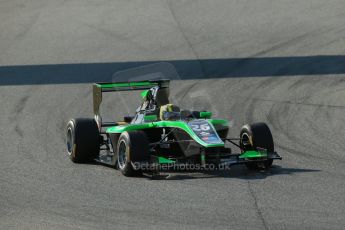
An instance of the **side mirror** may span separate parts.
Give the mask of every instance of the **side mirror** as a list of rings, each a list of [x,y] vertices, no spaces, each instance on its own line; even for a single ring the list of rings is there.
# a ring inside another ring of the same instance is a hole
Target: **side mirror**
[[[124,116],[124,122],[129,123],[134,119],[134,116]]]
[[[158,120],[158,119],[157,115],[145,115],[144,118],[144,122],[153,122]]]
[[[212,112],[206,111],[201,111],[200,114],[200,118],[207,119],[211,118],[212,116]]]

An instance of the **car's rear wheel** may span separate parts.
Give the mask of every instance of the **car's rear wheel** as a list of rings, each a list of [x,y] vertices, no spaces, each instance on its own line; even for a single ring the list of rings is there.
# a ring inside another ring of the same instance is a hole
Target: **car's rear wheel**
[[[270,130],[267,124],[261,122],[259,123],[255,123],[248,125],[244,125],[241,130],[240,135],[240,146],[243,151],[254,150],[258,150],[258,148],[262,148],[267,150],[269,152],[274,152],[274,144],[272,135]],[[271,160],[267,160],[260,162],[249,162],[245,165],[250,169],[254,169],[263,168],[267,169],[271,167],[273,160],[269,159]]]
[[[149,142],[146,134],[142,131],[129,131],[127,132],[123,132],[120,136],[118,141],[117,150],[117,160],[118,168],[122,173],[123,175],[128,176],[137,176],[141,174],[141,169],[133,167],[133,164],[149,160]]]
[[[72,161],[76,163],[80,163],[88,161],[94,158],[99,154],[100,148],[99,139],[100,141],[98,127],[96,122],[94,119],[84,118],[76,118],[78,119],[73,119],[68,122],[66,130],[66,141],[67,151],[69,156]]]

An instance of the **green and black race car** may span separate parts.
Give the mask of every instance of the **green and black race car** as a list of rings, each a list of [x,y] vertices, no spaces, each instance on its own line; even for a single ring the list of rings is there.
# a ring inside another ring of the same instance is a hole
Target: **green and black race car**
[[[221,119],[212,119],[212,112],[206,111],[198,111],[182,110],[177,106],[169,103],[169,80],[150,80],[144,81],[105,83],[94,83],[93,88],[93,102],[94,118],[78,118],[68,121],[66,135],[67,149],[70,159],[74,162],[84,162],[93,160],[116,167],[126,176],[133,176],[144,171],[157,171],[166,165],[165,169],[177,169],[182,165],[187,169],[203,169],[211,165],[216,168],[226,167],[236,164],[245,164],[249,169],[262,168],[269,168],[272,164],[273,160],[282,158],[274,151],[273,137],[269,128],[265,123],[258,123],[242,126],[239,138],[227,138],[229,127],[229,121]],[[125,116],[122,122],[102,122],[102,118],[99,112],[103,93],[118,91],[131,91],[140,89],[143,101],[137,110],[134,116]],[[227,142],[238,148],[238,153],[232,152],[231,148],[225,147]]]

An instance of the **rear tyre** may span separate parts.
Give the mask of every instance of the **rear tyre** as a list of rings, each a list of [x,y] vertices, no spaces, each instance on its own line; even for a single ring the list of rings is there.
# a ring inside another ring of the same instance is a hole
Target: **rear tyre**
[[[94,119],[84,118],[76,118],[78,119],[73,119],[68,122],[66,130],[66,139],[67,151],[69,156],[72,161],[76,163],[80,163],[89,161],[94,158],[99,154],[100,148],[99,139],[100,141],[98,127],[96,122]]]
[[[123,175],[131,177],[132,176],[138,176],[141,174],[141,170],[133,167],[136,162],[145,161],[149,160],[149,142],[146,134],[142,131],[130,131],[124,132],[120,135],[118,142],[117,149],[117,160],[118,168]]]
[[[240,144],[241,148],[243,151],[252,150],[258,150],[258,148],[262,148],[267,149],[268,152],[274,152],[274,144],[272,135],[270,130],[266,123],[259,122],[261,123],[255,123],[248,125],[244,125],[241,130],[240,135]],[[268,169],[272,166],[273,160],[265,160],[267,161],[259,162],[252,162],[246,163],[247,168],[250,169],[254,170],[263,167],[266,169]]]

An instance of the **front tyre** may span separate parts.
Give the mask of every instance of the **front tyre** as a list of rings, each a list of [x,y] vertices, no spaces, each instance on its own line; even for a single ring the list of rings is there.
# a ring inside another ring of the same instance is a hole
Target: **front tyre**
[[[127,132],[123,132],[120,136],[118,141],[117,150],[117,160],[118,168],[124,176],[136,176],[141,174],[140,169],[135,169],[132,164],[142,161],[147,161],[149,158],[149,142],[146,134],[142,131],[129,131]]]
[[[240,133],[240,144],[241,148],[243,151],[254,150],[258,150],[258,148],[262,148],[267,150],[269,152],[274,152],[274,144],[272,135],[270,130],[266,123],[259,122],[261,123],[255,123],[248,125],[248,124],[243,126]],[[251,162],[245,163],[249,170],[250,169],[257,169],[261,167],[262,165],[265,169],[269,169],[272,165],[273,161],[271,158],[270,160],[266,160],[262,162]]]
[[[100,140],[98,127],[96,122],[94,119],[84,118],[78,118],[76,119],[72,119],[68,122],[66,130],[66,139],[67,151],[70,158],[73,162],[78,163],[86,162],[96,157],[99,153],[100,149],[100,145],[99,140]]]

